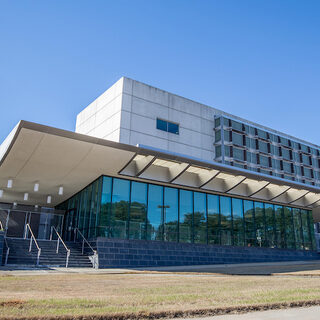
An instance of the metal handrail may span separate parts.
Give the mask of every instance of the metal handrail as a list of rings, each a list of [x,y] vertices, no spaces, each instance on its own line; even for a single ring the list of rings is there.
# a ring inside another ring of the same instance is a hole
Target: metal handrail
[[[41,249],[38,244],[34,235],[29,224],[26,224],[24,238],[25,240],[27,237],[27,230],[29,229],[31,235],[30,239],[29,252],[31,252],[32,246],[32,242],[33,240],[38,250],[37,259],[37,264],[35,265],[39,266],[39,262],[41,253]]]
[[[3,225],[0,219],[0,231],[4,231]]]
[[[4,238],[5,246],[6,244],[7,250],[5,260],[4,266],[5,265],[6,267],[8,260],[9,253],[10,251],[10,247],[8,245],[6,238]]]
[[[78,228],[74,228],[74,243],[76,240],[76,232],[78,232],[82,238],[83,239],[82,242],[82,254],[84,254],[84,244],[86,241],[86,243],[93,252],[95,256],[96,252],[97,254],[96,250],[94,250],[90,244]]]
[[[65,243],[62,239],[60,235],[54,226],[51,226],[51,229],[50,240],[52,240],[53,230],[54,230],[58,237],[57,244],[56,254],[57,253],[59,253],[59,244],[60,240],[61,242],[65,248],[67,252],[66,263],[66,268],[68,268],[70,253],[71,252],[69,248],[67,247]]]

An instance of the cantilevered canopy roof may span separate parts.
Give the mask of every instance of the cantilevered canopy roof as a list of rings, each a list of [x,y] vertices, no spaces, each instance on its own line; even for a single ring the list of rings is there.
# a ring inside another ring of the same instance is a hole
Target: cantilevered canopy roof
[[[108,175],[117,177],[128,177],[135,180],[148,181],[174,186],[182,186],[190,189],[222,194],[227,194],[257,200],[261,200],[290,205],[313,208],[320,205],[320,188],[245,170],[213,162],[204,161],[150,148],[127,145],[25,121],[21,121],[14,129],[0,147],[0,190],[4,190],[0,202],[14,202],[41,206],[46,205],[48,194],[52,197],[51,206],[55,206],[75,194],[101,175]],[[8,179],[13,181],[12,188],[7,188]],[[34,188],[35,183],[39,183],[39,190],[35,193]],[[58,189],[63,186],[63,195],[58,195]],[[24,193],[28,193],[28,200],[24,200]]]

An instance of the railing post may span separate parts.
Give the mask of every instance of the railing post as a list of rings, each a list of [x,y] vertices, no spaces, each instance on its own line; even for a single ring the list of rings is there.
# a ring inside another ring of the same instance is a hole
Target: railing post
[[[50,240],[51,242],[52,239],[53,229],[52,225],[51,227]]]
[[[31,252],[32,246],[32,242],[33,238],[31,237],[30,239],[29,252]]]
[[[9,253],[10,252],[10,248],[8,247],[7,249],[5,261],[5,265],[7,265]]]
[[[57,244],[56,253],[60,252],[59,251],[59,240],[60,240],[58,236]]]
[[[84,254],[84,240],[83,238],[82,245],[82,254]]]
[[[76,242],[76,233],[77,229],[75,227],[74,229],[74,242]]]
[[[66,266],[67,269],[68,267],[70,253],[70,248],[67,252]]]
[[[38,249],[37,260],[37,264],[35,265],[39,266],[40,255],[41,253],[41,248]]]
[[[6,221],[5,230],[5,238],[7,235],[7,229],[8,231],[9,222],[10,210],[8,210]]]

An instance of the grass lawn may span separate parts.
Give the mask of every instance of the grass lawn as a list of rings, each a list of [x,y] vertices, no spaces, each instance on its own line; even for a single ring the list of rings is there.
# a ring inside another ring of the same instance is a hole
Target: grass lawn
[[[179,274],[149,274],[54,274],[22,276],[0,276],[0,317],[58,316],[67,315],[73,316],[82,315],[97,315],[113,313],[125,313],[171,311],[181,311],[225,307],[313,300],[320,299],[320,278],[295,276],[286,277],[268,276],[223,276]]]

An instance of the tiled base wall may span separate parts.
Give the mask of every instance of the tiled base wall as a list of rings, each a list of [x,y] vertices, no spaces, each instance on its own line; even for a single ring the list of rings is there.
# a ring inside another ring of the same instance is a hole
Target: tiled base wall
[[[2,265],[2,260],[3,262],[2,256],[3,256],[4,240],[4,232],[2,231],[0,231],[0,265]]]
[[[310,260],[320,259],[320,255],[313,251],[300,251],[280,249],[245,247],[222,246],[166,242],[135,240],[123,240],[102,238],[98,238],[96,244],[99,257],[99,268],[118,267],[145,267],[168,266],[194,265],[217,264],[247,263],[254,262],[268,262],[287,261]]]

